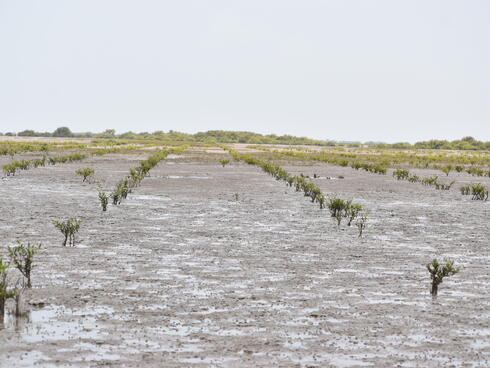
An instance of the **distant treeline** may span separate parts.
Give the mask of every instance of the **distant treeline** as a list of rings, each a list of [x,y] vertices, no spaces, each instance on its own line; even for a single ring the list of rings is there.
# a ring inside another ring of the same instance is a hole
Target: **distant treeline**
[[[445,140],[437,140],[421,141],[414,144],[406,143],[396,143],[392,144],[380,143],[376,143],[369,145],[378,148],[408,149],[432,149],[455,150],[486,150],[490,151],[490,142],[479,141],[472,137],[468,136],[458,140],[449,141]]]
[[[444,140],[435,140],[423,141],[412,144],[403,142],[390,144],[384,143],[368,142],[363,144],[358,142],[338,142],[326,140],[317,140],[305,137],[299,137],[288,135],[264,135],[252,132],[213,130],[191,134],[179,132],[171,130],[166,133],[162,131],[156,131],[152,133],[145,132],[141,133],[128,132],[117,135],[114,129],[108,129],[101,133],[74,133],[67,127],[59,127],[53,133],[45,132],[36,132],[32,130],[25,130],[16,134],[14,133],[4,133],[8,136],[39,137],[61,137],[82,138],[137,139],[171,141],[213,143],[231,143],[264,144],[303,145],[336,146],[344,146],[355,147],[366,146],[384,149],[436,149],[459,150],[486,150],[490,151],[490,142],[479,141],[470,136],[457,140],[450,141]]]
[[[289,135],[278,136],[273,134],[265,135],[251,132],[214,130],[205,132],[200,132],[193,134],[178,132],[171,130],[166,133],[162,131],[156,131],[152,133],[145,132],[141,133],[127,132],[122,134],[116,135],[114,129],[109,129],[101,133],[73,133],[68,127],[61,127],[56,129],[53,133],[45,132],[36,132],[32,130],[25,130],[16,134],[14,133],[7,133],[4,135],[30,137],[60,137],[83,138],[98,138],[145,139],[168,141],[215,143],[277,144],[294,145],[311,145],[332,146],[337,144],[331,141],[316,140],[304,137],[297,137]]]

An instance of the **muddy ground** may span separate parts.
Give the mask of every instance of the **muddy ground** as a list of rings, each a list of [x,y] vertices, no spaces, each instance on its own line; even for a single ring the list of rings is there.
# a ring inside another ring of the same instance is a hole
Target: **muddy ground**
[[[357,238],[357,229],[343,225],[339,230],[332,219],[304,196],[252,166],[234,162],[224,168],[216,162],[225,155],[197,154],[171,157],[160,163],[125,202],[102,213],[99,206],[95,184],[82,183],[73,171],[87,165],[96,169],[96,179],[108,190],[147,154],[116,154],[90,158],[82,162],[29,170],[0,181],[1,250],[18,240],[42,243],[43,251],[37,256],[33,277],[33,289],[25,296],[31,310],[26,318],[18,319],[8,312],[0,336],[0,367],[359,367],[490,367],[490,298],[489,203],[473,201],[456,190],[461,183],[479,181],[465,174],[451,174],[459,182],[452,191],[441,191],[379,175],[319,163],[306,165],[290,163],[284,167],[291,172],[332,178],[315,180],[325,193],[334,193],[360,202],[371,211],[364,238]],[[449,257],[462,267],[461,273],[445,280],[435,301],[429,295],[430,280],[424,265],[434,257]],[[51,219],[64,219],[75,215],[83,220],[76,248],[61,247],[62,237],[50,223]],[[431,175],[431,170],[417,170],[419,175]]]

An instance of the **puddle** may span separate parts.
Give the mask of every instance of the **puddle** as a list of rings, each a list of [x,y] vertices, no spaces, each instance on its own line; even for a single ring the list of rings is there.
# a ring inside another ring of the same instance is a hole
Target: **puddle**
[[[205,176],[183,176],[171,175],[167,175],[169,176],[164,176],[160,178],[171,179],[211,179],[211,177]]]
[[[61,306],[47,306],[45,308],[28,312],[26,316],[17,318],[12,313],[5,313],[4,328],[9,331],[16,331],[22,339],[27,342],[41,342],[71,339],[85,339],[98,338],[106,335],[100,331],[98,322],[96,316],[103,314],[112,314],[114,310],[108,307],[89,307],[79,310],[68,309]]]

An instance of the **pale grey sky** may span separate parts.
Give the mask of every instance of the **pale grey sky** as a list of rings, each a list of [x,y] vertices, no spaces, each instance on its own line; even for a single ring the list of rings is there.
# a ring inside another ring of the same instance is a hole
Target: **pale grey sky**
[[[262,133],[290,134],[322,139],[376,141],[414,141],[432,138],[455,139],[468,135],[490,141],[490,1],[486,0],[239,0],[131,0],[0,0],[0,132],[25,130],[52,131],[58,126],[67,125],[74,131],[101,131],[111,127],[118,132],[168,130],[192,132],[214,129],[247,130]]]

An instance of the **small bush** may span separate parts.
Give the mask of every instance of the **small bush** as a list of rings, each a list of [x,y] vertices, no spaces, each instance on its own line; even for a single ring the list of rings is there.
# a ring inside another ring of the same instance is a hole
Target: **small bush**
[[[364,211],[359,217],[357,221],[355,223],[358,229],[359,233],[359,237],[362,237],[363,231],[366,228],[367,218],[369,214],[369,212],[368,211]]]
[[[109,198],[105,192],[101,191],[99,191],[98,194],[98,196],[102,209],[104,212],[107,211],[107,207]]]
[[[352,221],[358,217],[361,212],[363,208],[361,204],[356,203],[352,203],[349,201],[346,209],[345,210],[345,217],[346,217],[348,221],[347,226],[351,226]]]
[[[20,271],[27,281],[27,288],[32,288],[31,279],[31,274],[33,259],[35,255],[40,251],[41,245],[36,245],[28,243],[25,245],[18,241],[18,245],[14,247],[8,247],[8,251],[11,262],[16,268]]]
[[[129,185],[129,181],[126,177],[126,179],[123,179],[116,183],[116,186],[114,190],[110,195],[112,199],[113,205],[119,205],[122,201],[122,200],[127,198],[127,196],[130,191]]]
[[[224,167],[231,162],[229,161],[231,160],[223,159],[219,161],[222,166]]]
[[[431,263],[427,264],[427,270],[429,271],[432,282],[431,289],[431,295],[435,297],[438,292],[438,287],[443,281],[444,277],[451,276],[459,272],[460,268],[454,267],[454,262],[448,259],[444,259],[445,264],[439,264],[438,259],[433,259]]]
[[[467,173],[472,175],[473,176],[483,176],[485,175],[485,171],[482,169],[478,167],[470,167],[466,169],[466,171]]]
[[[9,290],[8,285],[7,271],[9,267],[9,264],[4,262],[0,255],[0,322],[2,322],[4,317],[5,307],[5,303],[7,299],[14,297],[15,293],[13,290]]]
[[[74,217],[69,219],[66,221],[62,221],[52,220],[53,225],[64,235],[64,240],[62,244],[64,246],[66,246],[67,242],[72,246],[75,246],[75,236],[78,232],[82,221]]]
[[[427,186],[431,186],[435,185],[436,182],[437,184],[438,176],[431,176],[429,177],[423,178],[421,181],[422,184]]]
[[[462,195],[469,195],[471,192],[471,187],[470,185],[467,185],[460,187],[460,191]]]
[[[436,182],[434,184],[435,189],[440,190],[450,190],[450,188],[454,185],[455,181],[454,180],[447,184]]]
[[[83,168],[76,170],[76,174],[80,176],[82,176],[83,180],[81,181],[84,182],[88,179],[88,180],[92,177],[93,177],[95,171],[91,168]]]
[[[337,221],[337,225],[340,226],[343,217],[349,203],[342,199],[335,196],[328,199],[330,200],[328,201],[327,206],[330,212],[332,218],[335,218]]]
[[[476,184],[471,184],[471,188],[472,200],[480,200],[485,201],[487,200],[489,195],[489,191],[487,187],[484,186],[480,183],[474,183]]]
[[[420,180],[420,178],[415,174],[409,174],[408,178],[406,179],[411,183],[419,182]]]
[[[446,175],[447,177],[452,170],[453,170],[453,166],[451,165],[446,165],[441,168],[441,172],[442,170]]]
[[[409,178],[409,174],[410,175],[408,170],[398,168],[394,170],[393,175],[397,180],[406,180]]]

